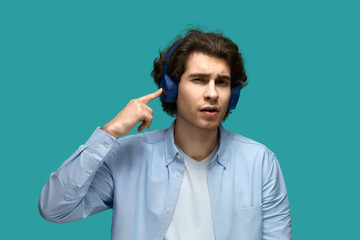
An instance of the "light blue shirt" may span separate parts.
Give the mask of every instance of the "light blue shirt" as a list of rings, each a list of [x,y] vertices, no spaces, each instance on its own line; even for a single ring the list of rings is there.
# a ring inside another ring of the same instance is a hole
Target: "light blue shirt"
[[[101,211],[113,208],[112,240],[133,240],[142,239],[163,240],[170,223],[177,201],[185,167],[183,156],[177,149],[174,143],[174,123],[167,129],[161,129],[116,139],[97,128],[87,142],[83,145],[52,174],[43,188],[39,201],[39,209],[42,216],[51,222],[69,222],[79,220]],[[261,240],[284,240],[292,239],[290,209],[285,183],[277,160],[274,154],[262,144],[226,130],[220,125],[220,146],[208,170],[208,185],[215,235],[217,240]]]

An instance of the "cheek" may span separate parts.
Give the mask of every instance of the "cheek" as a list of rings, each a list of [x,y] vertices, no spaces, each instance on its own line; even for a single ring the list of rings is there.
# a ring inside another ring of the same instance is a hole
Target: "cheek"
[[[227,99],[226,97],[227,101],[226,99],[227,103],[229,103],[231,95],[230,92],[231,94],[230,90],[228,94],[227,95]]]
[[[201,95],[200,94],[200,91],[198,91],[197,90],[198,94],[196,94],[196,89],[185,86],[181,86],[181,89],[179,86],[178,94],[177,103],[184,104],[184,105],[187,104],[193,103],[196,101],[197,95]]]
[[[220,93],[219,95],[223,96],[220,98],[223,99],[224,103],[225,103],[229,102],[231,93],[231,90],[229,89],[223,89]]]

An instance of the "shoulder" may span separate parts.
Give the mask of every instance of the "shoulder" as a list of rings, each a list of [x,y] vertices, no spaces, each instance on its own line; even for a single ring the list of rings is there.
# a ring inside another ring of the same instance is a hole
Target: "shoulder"
[[[118,140],[120,144],[120,145],[143,144],[155,144],[164,140],[165,136],[165,132],[166,133],[168,129],[167,128],[165,129],[158,129],[151,131],[143,133],[136,134],[130,135],[123,137],[119,138]]]
[[[246,137],[240,134],[235,133],[227,130],[225,130],[227,133],[229,140],[230,145],[241,149],[242,150],[254,151],[259,152],[265,152],[269,154],[273,154],[271,150],[266,146],[263,144],[252,139]]]
[[[244,163],[247,167],[252,166],[260,170],[264,168],[267,169],[270,164],[276,159],[275,155],[268,147],[263,144],[251,139],[239,134],[226,130],[224,130],[228,139],[226,148],[227,156],[231,159],[236,163],[240,164],[242,168]]]
[[[139,167],[147,162],[151,162],[155,159],[154,156],[160,156],[163,151],[164,147],[165,136],[167,129],[159,129],[151,131],[137,134],[129,135],[117,139],[119,147],[118,157],[108,162],[111,168],[116,169],[129,169],[130,167],[134,169]]]

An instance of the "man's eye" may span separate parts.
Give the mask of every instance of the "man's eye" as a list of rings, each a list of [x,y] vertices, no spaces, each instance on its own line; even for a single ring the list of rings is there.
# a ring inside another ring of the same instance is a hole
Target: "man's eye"
[[[229,84],[228,81],[223,80],[219,80],[217,83],[220,85],[227,86]]]
[[[195,82],[203,82],[204,80],[200,78],[197,78],[192,80]]]

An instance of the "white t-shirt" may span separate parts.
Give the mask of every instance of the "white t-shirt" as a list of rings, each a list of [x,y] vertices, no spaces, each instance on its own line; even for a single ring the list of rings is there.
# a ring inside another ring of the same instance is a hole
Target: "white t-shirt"
[[[211,240],[215,240],[214,230],[211,211],[207,180],[207,175],[210,164],[218,149],[218,145],[213,152],[208,157],[201,161],[196,161],[185,154],[182,150],[178,148],[179,152],[184,156],[185,166],[185,170],[179,195],[171,222],[166,234],[164,240]]]

